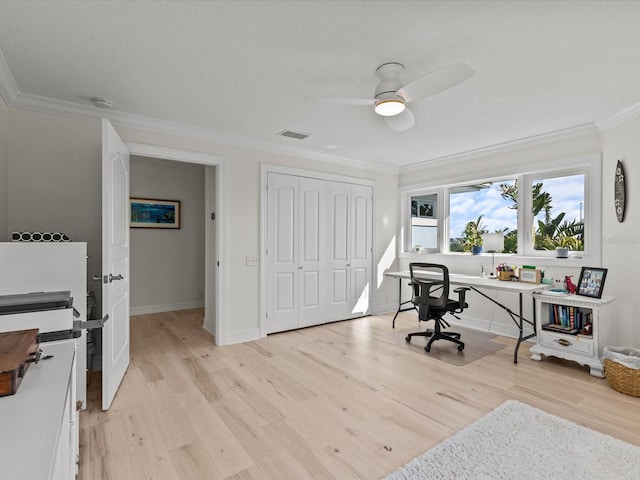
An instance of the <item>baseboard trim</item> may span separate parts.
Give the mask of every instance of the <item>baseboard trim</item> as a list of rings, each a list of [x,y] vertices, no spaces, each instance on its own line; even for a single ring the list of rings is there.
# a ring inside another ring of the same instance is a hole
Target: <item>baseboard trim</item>
[[[261,338],[259,328],[253,328],[232,332],[228,332],[226,342],[227,345],[242,343],[257,340]]]
[[[204,300],[198,300],[194,301],[170,304],[153,305],[137,307],[132,307],[130,310],[130,315],[140,315],[158,313],[181,310],[185,310],[197,308],[204,308]]]
[[[375,310],[376,311],[376,315],[382,315],[390,313],[394,313],[396,312],[398,308],[398,304],[396,303],[392,303],[390,304],[378,305]]]

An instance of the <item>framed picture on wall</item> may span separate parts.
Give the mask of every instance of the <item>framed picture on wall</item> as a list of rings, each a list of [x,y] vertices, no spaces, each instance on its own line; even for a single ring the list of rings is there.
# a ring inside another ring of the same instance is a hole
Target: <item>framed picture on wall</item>
[[[601,298],[608,269],[602,268],[582,267],[576,291],[577,294],[580,295],[597,298]]]
[[[146,199],[142,198],[130,198],[130,228],[137,228],[176,229],[180,229],[180,201],[174,200]]]

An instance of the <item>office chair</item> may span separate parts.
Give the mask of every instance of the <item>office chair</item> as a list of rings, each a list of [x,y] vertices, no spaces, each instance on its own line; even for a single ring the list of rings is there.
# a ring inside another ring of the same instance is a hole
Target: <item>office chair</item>
[[[425,351],[429,352],[433,343],[438,340],[446,340],[456,343],[459,351],[463,350],[465,345],[460,339],[460,333],[443,331],[443,326],[451,327],[443,318],[445,314],[451,314],[455,316],[469,306],[465,301],[465,297],[468,287],[459,287],[454,290],[458,295],[458,301],[449,299],[449,272],[447,267],[443,265],[426,263],[410,263],[411,282],[413,290],[412,301],[417,308],[419,321],[425,321],[434,320],[435,324],[433,329],[408,334],[405,340],[410,343],[412,336],[421,336],[430,337],[429,341],[425,347]]]

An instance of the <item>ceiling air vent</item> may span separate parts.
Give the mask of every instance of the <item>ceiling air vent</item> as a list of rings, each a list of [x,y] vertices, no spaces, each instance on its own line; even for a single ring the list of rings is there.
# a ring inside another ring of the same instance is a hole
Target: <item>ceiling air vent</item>
[[[285,130],[281,132],[276,135],[292,138],[298,140],[302,140],[310,136],[310,134],[308,134],[287,130]]]

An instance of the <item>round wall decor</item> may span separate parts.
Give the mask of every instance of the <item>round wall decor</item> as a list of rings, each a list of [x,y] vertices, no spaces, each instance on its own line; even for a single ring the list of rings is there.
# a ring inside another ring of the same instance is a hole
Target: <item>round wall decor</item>
[[[618,160],[615,173],[614,203],[617,218],[619,222],[623,222],[624,218],[626,202],[626,198],[625,175],[623,166],[621,161]]]

